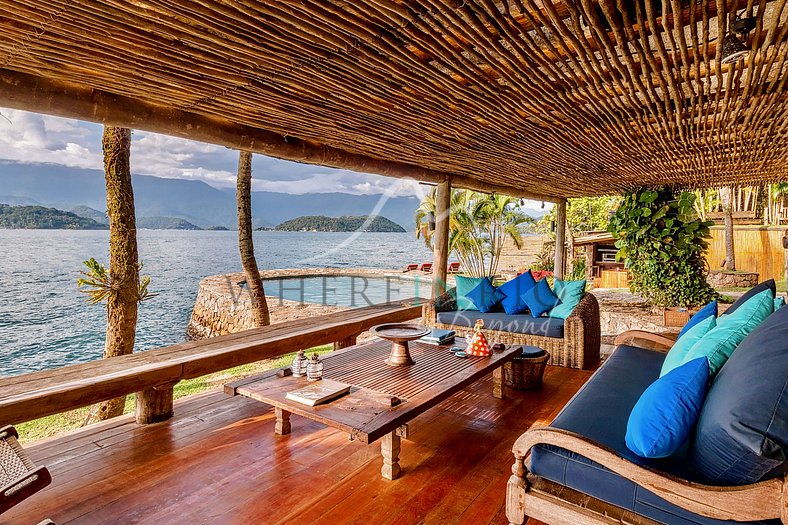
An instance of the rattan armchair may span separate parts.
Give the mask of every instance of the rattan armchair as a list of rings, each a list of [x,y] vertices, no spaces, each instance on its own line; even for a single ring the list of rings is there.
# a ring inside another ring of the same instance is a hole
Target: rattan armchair
[[[565,320],[563,338],[484,329],[489,341],[509,344],[535,346],[546,350],[551,356],[548,364],[574,368],[589,369],[597,365],[600,355],[601,336],[599,306],[594,294],[586,293],[572,313]],[[456,310],[456,289],[452,288],[435,300],[426,303],[423,307],[423,322],[427,327],[453,330],[460,336],[467,336],[473,334],[473,328],[440,323],[437,320],[437,312]]]
[[[18,434],[13,426],[0,427],[0,514],[42,489],[51,483],[51,476],[46,467],[36,467],[18,442]],[[52,523],[48,521],[43,523]]]

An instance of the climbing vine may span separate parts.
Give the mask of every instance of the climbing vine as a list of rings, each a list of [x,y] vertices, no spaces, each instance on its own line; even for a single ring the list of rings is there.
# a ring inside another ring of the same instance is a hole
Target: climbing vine
[[[631,290],[652,301],[655,306],[694,306],[705,304],[717,296],[716,292],[706,281],[708,270],[703,252],[708,246],[709,228],[712,223],[700,220],[694,208],[695,194],[685,192],[676,195],[667,188],[652,189],[644,188],[624,196],[608,227],[616,239],[617,255],[632,273]]]

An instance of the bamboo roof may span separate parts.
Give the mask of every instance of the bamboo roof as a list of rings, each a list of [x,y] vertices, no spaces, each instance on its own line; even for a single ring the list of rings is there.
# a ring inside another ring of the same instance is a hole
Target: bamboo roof
[[[641,185],[711,186],[763,183],[788,179],[788,8],[785,0],[419,0],[275,0],[0,0],[0,105],[167,133],[263,153],[282,158],[436,182],[451,176],[456,185],[551,199],[616,192]],[[758,17],[757,28],[748,35],[749,56],[738,64],[721,65],[721,42],[736,11],[745,9]]]

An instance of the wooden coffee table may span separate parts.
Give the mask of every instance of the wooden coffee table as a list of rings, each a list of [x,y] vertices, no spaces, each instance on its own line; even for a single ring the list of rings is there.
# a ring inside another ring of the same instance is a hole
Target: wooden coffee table
[[[395,480],[400,474],[399,457],[401,438],[407,437],[407,422],[488,374],[493,373],[493,397],[502,398],[504,394],[502,366],[519,355],[519,347],[514,346],[488,357],[458,358],[449,351],[452,346],[465,347],[465,341],[459,338],[455,344],[439,346],[415,341],[410,344],[410,352],[415,362],[409,366],[390,367],[384,363],[391,352],[391,341],[379,340],[346,348],[323,356],[324,377],[352,385],[350,393],[334,401],[311,407],[286,399],[287,392],[302,388],[309,383],[305,377],[295,377],[276,370],[225,385],[225,392],[231,395],[242,395],[274,406],[276,418],[275,433],[282,435],[291,431],[290,416],[295,414],[349,433],[350,437],[368,444],[382,438],[381,450],[383,458],[382,477]]]

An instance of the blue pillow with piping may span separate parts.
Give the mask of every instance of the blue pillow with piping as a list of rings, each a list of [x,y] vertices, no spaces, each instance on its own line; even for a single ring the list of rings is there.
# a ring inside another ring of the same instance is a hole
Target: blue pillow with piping
[[[560,300],[553,292],[546,279],[541,279],[530,289],[523,294],[522,299],[527,305],[533,317],[540,317],[545,313],[549,311],[559,304]]]
[[[498,291],[504,294],[504,299],[500,302],[506,314],[513,315],[522,313],[526,311],[528,307],[522,297],[524,293],[532,288],[536,283],[530,270],[529,270],[498,287]]]
[[[687,441],[696,425],[709,385],[709,365],[706,357],[699,357],[671,371],[651,384],[643,393],[633,408],[628,419],[625,441],[628,448],[640,457],[649,458],[660,458],[672,455]]]
[[[679,339],[694,326],[700,322],[711,316],[717,317],[718,313],[718,304],[716,299],[705,306],[693,315],[681,330],[678,336]]]
[[[548,316],[553,318],[566,319],[572,312],[579,303],[585,293],[586,285],[586,280],[566,281],[556,278],[553,285],[554,292],[560,301],[560,303],[549,311]]]
[[[455,276],[456,290],[456,301],[458,310],[477,310],[477,308],[473,302],[466,296],[484,280],[488,278],[484,277],[475,277]]]
[[[487,313],[493,310],[505,297],[492,283],[489,278],[484,278],[477,286],[465,296],[472,302],[480,312]]]

